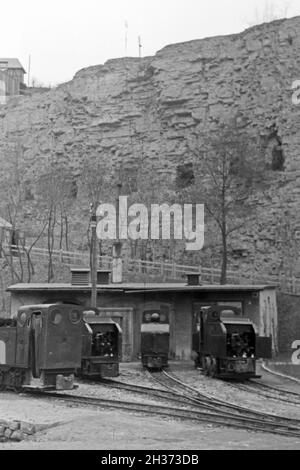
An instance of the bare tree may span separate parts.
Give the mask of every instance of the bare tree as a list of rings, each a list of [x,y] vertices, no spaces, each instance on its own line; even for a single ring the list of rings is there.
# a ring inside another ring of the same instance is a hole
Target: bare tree
[[[148,239],[143,239],[129,240],[130,250],[132,258],[138,258],[144,260],[154,260],[157,241],[151,239],[150,233],[151,225],[150,220],[151,208],[151,204],[163,203],[170,198],[165,192],[165,178],[160,176],[160,174],[141,149],[139,156],[136,157],[136,165],[128,167],[121,166],[119,170],[119,178],[122,183],[122,189],[123,193],[129,196],[128,204],[141,203],[147,207],[148,211]],[[171,241],[168,241],[168,248],[172,245]]]
[[[195,174],[195,181],[191,193],[197,202],[201,201],[205,206],[205,211],[215,223],[221,238],[222,255],[220,283],[225,284],[227,280],[228,250],[228,241],[231,234],[245,226],[246,220],[251,208],[248,199],[254,188],[255,181],[261,178],[261,160],[255,157],[258,153],[259,148],[257,139],[239,130],[234,124],[230,126],[224,126],[218,135],[206,135],[198,139],[197,147],[193,149]]]
[[[260,7],[256,7],[254,14],[253,19],[247,22],[248,26],[252,26],[263,23],[268,22],[274,21],[281,18],[286,18],[291,5],[291,1],[275,1],[265,0],[264,2],[260,2]]]
[[[110,169],[102,161],[98,160],[90,160],[86,158],[83,162],[83,167],[82,171],[81,176],[82,183],[84,187],[84,191],[88,198],[89,203],[97,205],[100,202],[104,195],[108,193],[111,187],[112,182]]]
[[[33,77],[31,81],[31,84],[32,88],[45,88],[45,84],[37,79],[36,77]]]
[[[9,166],[3,169],[1,173],[1,185],[4,196],[1,201],[1,208],[5,218],[11,225],[10,238],[8,245],[1,240],[1,244],[0,249],[1,255],[4,259],[3,269],[8,267],[10,271],[11,282],[14,283],[15,281],[22,282],[24,273],[23,260],[18,248],[18,236],[20,225],[21,214],[23,209],[24,197],[24,192],[22,182],[22,171],[21,164],[23,153],[23,149],[21,143],[17,141],[15,142],[6,141],[5,150]],[[14,262],[17,258],[19,266]]]
[[[1,211],[5,218],[11,225],[11,231],[4,229],[1,232],[0,249],[0,255],[3,259],[2,268],[3,272],[7,267],[10,272],[10,282],[30,282],[35,271],[31,256],[32,250],[41,237],[45,229],[44,225],[39,226],[38,220],[35,229],[36,234],[33,238],[29,247],[25,244],[23,213],[25,209],[27,184],[23,179],[24,171],[22,167],[23,155],[23,148],[20,142],[11,142],[7,141],[5,151],[9,165],[0,174],[1,185],[3,192],[3,197],[1,200]],[[10,237],[7,236],[10,231]]]
[[[47,232],[48,266],[48,282],[54,279],[53,256],[53,252],[56,240],[59,239],[59,248],[62,249],[64,236],[66,249],[68,249],[68,211],[72,197],[72,191],[73,179],[71,173],[67,168],[54,165],[51,165],[44,174],[39,177],[37,185],[37,192],[39,196],[39,209],[41,216],[42,224]]]
[[[44,223],[40,228],[36,236],[28,248],[25,244],[25,239],[21,239],[21,250],[25,253],[27,261],[27,282],[30,283],[33,275],[35,274],[35,270],[34,265],[31,258],[31,254],[32,250],[34,247],[38,242],[42,236],[46,228],[46,223]]]
[[[83,168],[81,174],[81,180],[83,187],[83,191],[87,197],[87,201],[91,210],[95,210],[104,198],[107,198],[107,201],[112,199],[113,195],[113,178],[111,169],[103,162],[105,160],[86,158],[83,161]],[[92,262],[92,249],[90,229],[90,221],[89,219],[87,230],[87,238],[90,255],[90,265]],[[100,255],[102,247],[100,240],[99,243],[99,249]]]

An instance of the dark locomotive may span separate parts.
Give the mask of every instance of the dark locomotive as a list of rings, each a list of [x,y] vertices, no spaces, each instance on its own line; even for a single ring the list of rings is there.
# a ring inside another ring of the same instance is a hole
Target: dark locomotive
[[[81,368],[77,374],[86,377],[114,377],[119,375],[119,362],[121,361],[122,339],[122,332],[120,326],[115,322],[108,318],[104,318],[100,317],[96,309],[84,310],[83,316],[82,337],[82,353]]]
[[[82,308],[73,305],[61,304],[52,304],[50,305],[32,305],[19,308],[17,315],[11,318],[0,318],[0,388],[17,390],[28,389],[73,389],[74,372],[80,366],[81,360],[82,325]]]
[[[249,320],[241,316],[239,311],[236,307],[217,305],[212,306],[204,307],[197,313],[195,325],[195,331],[193,335],[193,353],[195,356],[195,366],[201,367],[206,375],[213,377],[228,379],[246,379],[260,376],[256,375],[256,358],[270,358],[272,354],[271,348],[272,344],[271,337],[259,337],[256,331],[255,325]]]
[[[169,342],[169,322],[168,313],[161,310],[148,310],[143,313],[143,316],[141,328],[141,353],[142,365],[152,370],[160,370],[163,368],[168,366]]]

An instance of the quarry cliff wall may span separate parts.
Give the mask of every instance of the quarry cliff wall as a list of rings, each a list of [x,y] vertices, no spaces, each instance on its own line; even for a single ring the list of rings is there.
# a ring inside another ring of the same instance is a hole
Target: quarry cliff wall
[[[203,39],[166,46],[153,57],[112,59],[102,65],[93,66],[79,71],[72,80],[50,91],[28,97],[17,97],[0,110],[0,180],[4,181],[13,164],[11,156],[16,146],[20,149],[18,160],[20,175],[28,190],[26,207],[20,217],[20,222],[29,233],[34,225],[35,182],[50,162],[66,165],[76,180],[82,172],[82,158],[106,160],[113,172],[121,167],[128,177],[134,180],[134,174],[154,185],[156,177],[173,194],[180,168],[191,161],[190,144],[198,133],[210,131],[217,133],[220,123],[234,119],[237,124],[259,137],[264,147],[264,171],[268,182],[267,189],[258,189],[252,200],[255,210],[250,220],[232,237],[230,247],[230,267],[257,273],[300,275],[299,245],[300,241],[300,106],[292,103],[292,83],[300,79],[300,16],[257,26],[236,35]],[[73,209],[70,231],[74,249],[83,246],[90,211],[79,189]],[[217,266],[219,258],[218,248],[210,247],[208,242],[201,253],[193,254],[196,262],[211,262]],[[175,256],[179,262],[185,256],[179,248]],[[138,168],[143,168],[143,175],[138,175]]]

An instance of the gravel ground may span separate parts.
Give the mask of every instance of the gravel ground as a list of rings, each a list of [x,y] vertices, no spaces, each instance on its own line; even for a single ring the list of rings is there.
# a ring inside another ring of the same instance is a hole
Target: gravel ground
[[[125,412],[120,412],[115,411],[92,411],[86,412],[85,416],[78,416],[72,421],[39,433],[25,442],[0,444],[0,449],[120,449],[160,449],[164,450],[189,449],[294,449],[300,450],[300,443],[297,439],[258,433],[249,433],[245,431],[228,429],[164,419],[133,415]]]
[[[88,407],[72,405],[55,400],[28,397],[26,394],[0,393],[0,418],[9,420],[18,419],[39,424],[52,426],[20,443],[1,443],[0,449],[161,449],[165,450],[174,449],[300,449],[300,441],[296,439],[266,434],[216,427],[206,424],[192,423],[167,418],[151,417],[124,411],[95,409]],[[202,376],[200,372],[194,369],[191,363],[172,363],[170,369],[178,377],[194,387],[213,395],[253,409],[300,418],[300,406],[298,407],[268,399],[246,392],[233,389],[229,384]],[[113,389],[96,384],[80,383],[79,389],[73,391],[74,394],[97,396],[104,398],[149,402],[154,402],[150,398]],[[142,369],[139,363],[121,364],[121,374],[118,380],[158,388]],[[276,377],[276,382],[264,375],[263,380],[271,380],[272,385],[279,386],[285,385]]]

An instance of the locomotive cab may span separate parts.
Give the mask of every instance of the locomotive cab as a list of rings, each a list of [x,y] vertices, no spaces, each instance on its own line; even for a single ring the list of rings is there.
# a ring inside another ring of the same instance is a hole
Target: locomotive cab
[[[83,324],[82,335],[83,340],[82,345],[82,359],[80,375],[87,376],[114,377],[119,375],[119,364],[122,354],[122,332],[121,327],[117,323],[110,319],[100,317],[95,310],[84,311],[83,318],[84,320]]]
[[[24,306],[19,309],[16,317],[12,319],[12,325],[0,327],[0,340],[4,339],[5,347],[0,359],[0,384],[8,388],[49,389],[53,388],[60,389],[73,389],[74,373],[76,368],[80,365],[81,349],[81,330],[82,314],[81,310],[73,305],[59,304],[43,305]]]
[[[219,375],[230,378],[231,375],[237,374],[241,377],[242,373],[253,377],[256,376],[256,366],[255,339],[256,336],[254,326],[248,319],[241,318],[237,319],[226,319],[222,320],[226,330],[226,351],[225,358],[219,358]]]
[[[19,310],[18,315],[16,361],[17,365],[25,365],[27,361],[30,365],[32,377],[39,380],[35,381],[31,380],[32,387],[46,387],[60,389],[73,389],[74,375],[75,370],[80,363],[81,349],[81,332],[82,312],[80,308],[74,305],[58,304],[52,305],[46,305],[27,307],[23,307]]]
[[[202,307],[197,316],[196,326],[196,330],[193,335],[193,351],[196,356],[195,363],[195,367],[200,366],[203,370],[205,374],[213,377],[226,378],[230,379],[235,378],[242,379],[240,378],[258,377],[256,374],[256,359],[260,357],[266,358],[271,357],[271,353],[272,338],[258,337],[255,325],[248,319],[241,316],[239,310],[235,307],[230,307],[218,305]]]
[[[141,351],[142,365],[150,369],[161,369],[168,366],[169,342],[169,322],[168,313],[164,311],[155,309],[157,310],[150,310],[144,311],[141,328]]]

